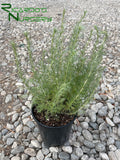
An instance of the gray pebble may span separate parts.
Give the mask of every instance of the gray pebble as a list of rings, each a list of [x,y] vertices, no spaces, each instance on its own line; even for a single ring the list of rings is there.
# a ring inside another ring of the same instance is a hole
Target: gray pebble
[[[24,141],[24,143],[23,141],[24,146],[28,147],[32,147],[28,145],[30,145],[29,142]]]
[[[97,93],[94,95],[94,99],[99,100],[100,102],[101,98]]]
[[[101,116],[106,116],[107,114],[107,106],[103,106],[102,108],[98,110],[98,115]]]
[[[114,104],[115,102],[115,100],[113,99],[108,99],[107,102],[108,103]]]
[[[31,140],[32,147],[33,146],[36,148],[41,148],[41,147],[40,143],[36,140]]]
[[[39,133],[39,129],[40,128],[36,127],[34,128],[34,132]]]
[[[76,132],[77,137],[81,136],[81,132],[76,131],[78,132]],[[68,143],[68,145],[69,145],[69,144]]]
[[[11,124],[7,123],[7,128],[12,130],[13,128],[14,130],[14,126]]]
[[[103,99],[102,100],[106,101],[108,98],[106,95],[101,95],[99,96]]]
[[[30,157],[30,160],[37,160],[37,158],[35,157]]]
[[[19,121],[16,121],[14,124],[15,128],[16,127],[19,125]]]
[[[18,118],[19,114],[17,113],[15,113],[12,117],[12,122],[15,122]]]
[[[84,140],[84,145],[89,148],[91,148],[91,149],[95,147],[94,143],[90,141]]]
[[[42,148],[42,152],[45,156],[46,155],[49,153],[49,150],[46,148]]]
[[[89,160],[96,160],[92,157],[90,157]]]
[[[71,154],[71,160],[79,160],[79,156],[78,158],[75,154]]]
[[[79,136],[78,139],[79,142],[83,143],[84,141],[84,137],[83,136]]]
[[[74,123],[72,126],[72,130],[75,131],[77,131],[78,128],[77,127]]]
[[[113,118],[113,122],[116,124],[120,123],[120,118],[118,116],[114,116]]]
[[[30,112],[30,109],[29,108],[25,108],[24,110],[26,113]]]
[[[39,134],[37,138],[38,141],[41,142],[42,142],[42,138],[40,134]]]
[[[78,120],[81,122],[83,122],[85,119],[86,118],[81,116],[77,118],[79,119]]]
[[[113,118],[114,110],[113,109],[108,112],[108,116],[110,119]]]
[[[19,136],[19,131],[17,134],[17,131],[14,135],[14,136],[16,140]]]
[[[81,156],[82,158],[83,152],[81,148],[76,148],[75,151],[76,155],[80,158]]]
[[[6,145],[12,145],[12,143],[13,143],[15,139],[13,138],[8,138],[6,143],[8,144]]]
[[[107,103],[108,109],[111,110],[115,107],[110,103]]]
[[[117,108],[120,109],[119,102],[115,102],[115,107],[113,108]]]
[[[98,129],[98,124],[93,122],[91,122],[89,123],[90,127],[91,127],[96,130]]]
[[[103,105],[102,103],[98,103],[94,105],[90,108],[95,111],[96,114],[98,111]]]
[[[115,125],[110,118],[106,117],[106,121],[109,125],[113,127],[114,125],[115,127]]]
[[[55,160],[59,159],[58,158],[57,152],[53,152],[52,154],[52,158]]]
[[[8,130],[7,129],[3,129],[2,131],[2,135],[4,135],[8,133]]]
[[[5,119],[5,115],[2,111],[0,114],[0,120],[4,120]]]
[[[100,143],[97,143],[95,147],[96,151],[100,152],[104,152],[105,151],[105,147],[104,144]]]
[[[117,133],[120,138],[120,127],[119,125]]]
[[[97,123],[100,124],[104,122],[103,118],[97,117]]]
[[[31,131],[31,129],[29,127],[25,126],[23,128],[23,133],[26,133]]]
[[[0,141],[2,138],[2,133],[0,131]]]
[[[75,141],[74,140],[73,145],[76,147],[80,147],[80,143]]]
[[[90,154],[96,154],[96,150],[95,149],[91,149],[90,152]]]
[[[88,123],[86,122],[81,122],[80,124],[83,129],[88,129]]]
[[[12,132],[10,133],[9,133],[4,136],[3,137],[3,141],[6,141],[8,139],[6,138],[13,137],[14,134]]]
[[[93,139],[95,140],[99,140],[100,136],[97,134],[93,134]]]
[[[73,134],[72,133],[69,139],[71,143],[71,140],[73,142],[74,141],[75,143],[77,135],[74,131]]]
[[[81,133],[82,129],[79,125],[77,130]]]
[[[15,155],[19,153],[24,152],[24,146],[19,146],[15,147],[15,148],[11,150],[11,154]]]
[[[30,131],[27,136],[27,139],[34,139],[34,137],[32,133]]]
[[[47,157],[46,156],[44,160],[54,160],[51,158]]]
[[[90,150],[91,149],[85,146],[80,147],[82,148],[83,153],[89,154]]]
[[[106,139],[106,135],[105,131],[103,131],[100,133],[100,137],[101,141],[105,141]]]
[[[22,160],[27,160],[28,159],[28,155],[24,154],[22,154],[21,159]]]
[[[108,125],[104,122],[100,124],[99,127],[100,132],[102,130],[106,130],[107,126]]]
[[[107,141],[107,145],[110,146],[108,145],[114,144],[115,141],[113,137],[109,137]]]
[[[32,148],[26,148],[24,152],[26,154],[32,157],[36,156],[36,153],[34,149]]]
[[[90,118],[88,117],[86,117],[84,121],[88,123],[90,122]]]
[[[6,96],[5,103],[8,103],[12,101],[12,97],[11,94],[9,94]]]
[[[28,121],[26,125],[30,128],[34,128],[35,126],[35,125],[32,121]]]
[[[101,158],[96,158],[96,160],[101,160]]]
[[[92,134],[87,130],[83,130],[82,133],[85,139],[89,141],[92,141],[93,139]]]
[[[117,100],[120,104],[120,94],[117,98]]]
[[[88,158],[88,155],[83,155],[81,158],[81,160],[88,160],[89,156]]]
[[[88,114],[91,120],[91,122],[96,122],[96,115],[95,111],[89,110]]]
[[[0,154],[0,158],[1,160],[5,157],[4,152],[3,150]]]
[[[59,158],[62,160],[69,160],[70,158],[69,154],[65,152],[60,152],[59,154]]]
[[[2,129],[2,125],[0,125],[0,132]]]
[[[120,150],[120,140],[116,140],[115,143],[115,144],[118,150],[119,148]]]
[[[30,111],[22,115],[22,119],[23,119],[31,115],[31,112]]]
[[[40,160],[38,159],[43,160],[44,158],[44,156],[41,150],[39,150],[36,156],[37,159]]]

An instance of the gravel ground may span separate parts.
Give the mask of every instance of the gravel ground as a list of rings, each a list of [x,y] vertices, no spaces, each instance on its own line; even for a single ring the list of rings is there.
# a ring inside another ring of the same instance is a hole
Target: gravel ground
[[[120,1],[118,0],[75,0],[70,1],[68,0],[64,1],[62,0],[56,1],[46,0],[36,1],[29,0],[29,2],[24,0],[19,1],[6,1],[0,0],[0,4],[5,3],[11,3],[13,7],[23,8],[28,7],[32,7],[36,8],[47,7],[49,12],[42,14],[45,16],[49,16],[53,18],[52,22],[18,22],[13,19],[8,22],[8,13],[0,9],[0,77],[0,142],[0,160],[71,160],[120,160]],[[83,23],[88,32],[92,26],[96,25],[103,29],[106,28],[108,32],[108,41],[106,47],[107,53],[104,57],[103,62],[106,67],[100,84],[97,92],[94,96],[94,101],[91,102],[85,114],[83,114],[74,122],[69,142],[68,142],[62,147],[54,147],[46,148],[43,143],[37,127],[30,114],[31,97],[23,87],[23,85],[17,76],[15,66],[13,60],[13,53],[10,44],[11,40],[15,40],[19,46],[19,54],[22,55],[23,60],[22,62],[25,67],[27,64],[25,60],[27,55],[25,46],[26,42],[23,35],[25,31],[29,32],[31,36],[33,46],[34,56],[38,57],[43,48],[47,47],[46,43],[50,41],[49,36],[54,27],[59,27],[61,20],[62,12],[65,7],[66,11],[66,15],[65,17],[67,30],[66,35],[68,35],[70,30],[76,21],[79,20],[84,11],[87,10],[87,15]],[[31,13],[31,16],[41,16],[40,12],[35,14]],[[29,16],[25,13],[21,13],[20,16]],[[20,97],[24,95],[24,98]]]

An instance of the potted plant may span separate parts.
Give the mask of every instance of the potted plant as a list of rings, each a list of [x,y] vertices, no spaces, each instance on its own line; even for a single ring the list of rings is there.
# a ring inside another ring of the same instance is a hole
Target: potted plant
[[[65,41],[64,20],[65,11],[64,9],[61,26],[59,30],[55,29],[53,31],[50,48],[46,51],[43,51],[36,63],[30,48],[30,41],[29,37],[26,32],[25,35],[27,42],[28,55],[32,74],[28,80],[25,76],[25,72],[21,66],[20,59],[17,53],[17,48],[14,42],[12,46],[14,52],[15,60],[17,67],[18,73],[23,82],[33,96],[32,103],[33,104],[31,109],[32,115],[34,119],[37,123],[40,129],[41,135],[44,141],[47,146],[56,146],[63,145],[68,139],[72,124],[78,114],[78,112],[84,110],[86,105],[91,99],[93,95],[98,84],[102,74],[103,68],[100,64],[104,53],[104,44],[106,40],[107,36],[106,31],[101,31],[95,26],[93,30],[91,30],[85,41],[85,43],[80,46],[80,42],[79,42],[81,34],[83,35],[81,24],[82,21],[85,16],[86,12],[84,14],[81,18],[75,25],[71,34],[68,42]]]

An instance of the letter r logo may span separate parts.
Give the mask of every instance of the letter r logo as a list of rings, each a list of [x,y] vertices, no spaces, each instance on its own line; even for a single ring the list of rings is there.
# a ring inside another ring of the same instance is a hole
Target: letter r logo
[[[7,5],[9,6],[7,7],[2,7],[0,8],[6,11],[9,12],[11,11],[6,10],[11,8],[11,4],[0,4],[4,6]]]

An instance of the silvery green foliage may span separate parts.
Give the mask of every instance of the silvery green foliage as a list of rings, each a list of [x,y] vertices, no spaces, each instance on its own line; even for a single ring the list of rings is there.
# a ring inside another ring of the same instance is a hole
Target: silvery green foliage
[[[91,99],[93,95],[98,84],[102,74],[103,68],[100,64],[102,59],[102,55],[104,54],[104,44],[106,40],[107,36],[106,31],[101,31],[95,26],[93,30],[91,30],[83,46],[81,48],[79,45],[80,35],[83,34],[81,23],[86,13],[85,11],[84,14],[74,27],[67,46],[64,45],[65,39],[64,32],[64,19],[65,11],[63,11],[63,16],[61,26],[59,30],[55,29],[53,31],[50,49],[47,51],[43,51],[39,63],[35,65],[30,46],[30,41],[27,33],[25,33],[29,58],[29,60],[31,67],[32,75],[29,80],[24,77],[24,72],[21,68],[21,66],[15,43],[12,43],[12,45],[15,57],[15,60],[20,78],[24,81],[23,82],[29,90],[33,96],[33,104],[36,104],[38,112],[46,111],[46,117],[50,115],[54,116],[59,113],[76,114],[79,109],[84,109],[86,105]]]

